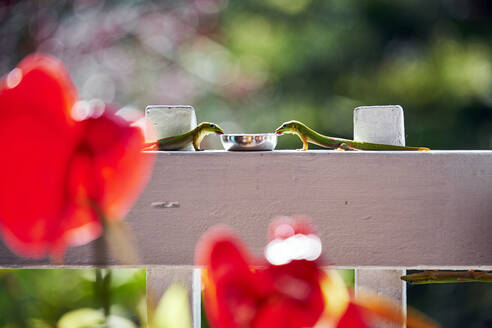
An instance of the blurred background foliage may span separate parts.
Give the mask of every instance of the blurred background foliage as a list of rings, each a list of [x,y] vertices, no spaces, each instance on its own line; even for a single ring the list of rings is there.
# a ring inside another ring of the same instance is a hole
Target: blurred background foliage
[[[407,144],[429,146],[436,149],[490,149],[492,144],[492,4],[487,0],[331,0],[198,0],[176,1],[127,0],[111,1],[85,0],[31,0],[25,1],[1,0],[0,5],[0,74],[7,73],[24,56],[36,50],[54,54],[65,62],[83,98],[97,98],[140,109],[149,104],[193,104],[197,110],[198,119],[218,122],[229,132],[272,132],[283,120],[298,119],[328,135],[352,138],[352,111],[357,105],[400,104],[405,108]],[[296,148],[300,143],[294,136],[280,138],[280,148]]]
[[[488,283],[480,283],[456,283],[444,284],[422,285],[409,285],[407,289],[408,304],[416,308],[438,320],[442,327],[488,328],[492,327],[492,284]]]
[[[83,98],[97,98],[124,106],[143,110],[147,104],[192,104],[197,110],[198,120],[214,121],[230,132],[269,132],[285,120],[298,119],[327,135],[352,138],[352,110],[358,105],[401,104],[405,110],[407,145],[427,145],[435,149],[490,149],[492,145],[492,3],[487,0],[331,0],[189,0],[185,1],[129,0],[109,1],[87,0],[0,0],[0,75],[7,73],[26,55],[35,51],[51,53],[65,62]],[[93,271],[55,270],[8,271],[0,271],[0,327],[12,327],[25,314],[44,318],[51,326],[64,313],[74,308],[94,307]],[[481,284],[461,286],[414,286],[409,288],[409,302],[450,327],[468,327],[470,316],[476,318],[477,327],[491,327],[492,288]],[[137,272],[119,287],[112,285],[112,300],[126,316],[138,324],[137,304],[144,289],[145,274]],[[294,136],[280,137],[279,148],[298,148],[300,143]],[[218,146],[217,139],[210,139],[209,146]]]
[[[127,269],[107,270],[85,269],[2,269],[0,273],[0,328],[76,328],[103,327],[105,310],[112,316],[109,320],[115,323],[108,328],[134,328],[146,325],[146,274],[144,269]]]

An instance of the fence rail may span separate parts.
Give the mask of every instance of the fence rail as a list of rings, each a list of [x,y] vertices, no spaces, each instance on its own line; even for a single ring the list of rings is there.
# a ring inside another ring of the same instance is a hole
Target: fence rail
[[[125,220],[136,239],[141,261],[129,265],[147,268],[147,288],[157,296],[161,295],[170,282],[177,280],[190,287],[195,327],[200,327],[200,284],[198,271],[192,267],[195,243],[207,228],[218,223],[225,223],[234,228],[256,253],[260,254],[266,242],[266,232],[269,221],[276,215],[305,214],[313,219],[322,239],[325,258],[336,267],[356,268],[356,288],[366,287],[393,298],[406,305],[405,284],[398,278],[409,268],[492,268],[492,151],[372,152],[309,151],[305,152],[289,151],[238,153],[219,151],[200,152],[158,152],[151,181]],[[71,249],[67,253],[63,266],[75,268],[101,265],[120,266],[107,252],[101,239],[88,245]],[[0,267],[54,267],[47,260],[35,261],[17,257],[0,244]]]
[[[266,228],[271,218],[277,215],[305,214],[313,219],[322,237],[325,257],[335,265],[345,267],[463,267],[492,266],[492,155],[492,151],[371,152],[310,151],[306,152],[287,151],[240,153],[217,151],[201,152],[157,152],[154,171],[150,182],[126,220],[136,238],[141,260],[141,265],[192,265],[195,242],[207,228],[218,223],[226,223],[233,227],[258,254],[266,242]],[[89,245],[68,250],[64,266],[118,265],[101,247],[101,242],[97,241]],[[0,250],[0,266],[5,267],[48,265],[48,260],[35,261],[18,258],[1,245]]]

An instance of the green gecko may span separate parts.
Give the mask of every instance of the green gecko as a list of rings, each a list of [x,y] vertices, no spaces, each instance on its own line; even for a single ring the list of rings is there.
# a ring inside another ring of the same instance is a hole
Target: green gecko
[[[325,148],[330,148],[340,150],[390,150],[413,151],[427,151],[431,149],[424,147],[411,147],[380,144],[357,141],[346,139],[330,137],[322,135],[313,130],[302,123],[294,120],[294,121],[285,122],[275,130],[276,135],[287,134],[293,134],[298,136],[303,143],[303,148],[298,150],[306,151],[308,148],[308,143],[312,143]]]
[[[190,131],[186,133],[180,135],[168,137],[163,138],[153,142],[144,143],[143,151],[156,150],[177,150],[182,148],[192,143],[195,150],[199,151],[201,149],[199,147],[204,137],[209,134],[224,134],[223,130],[216,124],[207,122],[201,122],[197,127]]]
[[[432,270],[409,274],[401,277],[401,279],[409,283],[414,284],[422,284],[445,283],[472,282],[492,282],[492,271],[477,271],[473,270],[463,271],[442,271]]]

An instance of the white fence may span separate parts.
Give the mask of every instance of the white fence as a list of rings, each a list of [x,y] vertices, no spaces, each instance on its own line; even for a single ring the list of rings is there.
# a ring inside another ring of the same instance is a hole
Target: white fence
[[[398,276],[407,268],[465,268],[492,269],[492,151],[370,152],[307,151],[241,152],[207,151],[203,152],[158,152],[151,181],[126,219],[136,239],[141,261],[130,265],[149,269],[148,284],[160,293],[174,276],[191,286],[193,282],[193,258],[195,243],[207,228],[220,222],[232,226],[258,255],[266,242],[266,229],[271,218],[278,215],[305,214],[313,219],[322,238],[324,255],[334,266],[359,269],[358,282],[405,301],[404,287]],[[83,267],[100,265],[119,266],[101,246],[101,240],[88,245],[71,249],[67,252],[64,267]],[[33,261],[17,257],[1,245],[0,250],[0,267],[50,267],[49,261]],[[195,314],[199,299],[195,294]]]

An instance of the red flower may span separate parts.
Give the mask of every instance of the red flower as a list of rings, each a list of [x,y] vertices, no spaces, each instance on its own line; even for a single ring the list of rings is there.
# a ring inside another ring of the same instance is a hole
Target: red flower
[[[324,311],[324,302],[320,282],[324,274],[317,261],[298,258],[281,265],[274,265],[261,260],[256,260],[251,256],[238,238],[228,230],[223,228],[214,228],[204,235],[198,245],[196,259],[198,264],[205,266],[203,279],[204,285],[204,304],[208,319],[212,327],[219,328],[251,327],[255,328],[272,327],[282,327],[289,328],[314,326]]]
[[[196,263],[205,267],[202,271],[204,306],[211,328],[235,328],[239,327],[264,328],[338,327],[343,328],[369,328],[368,320],[374,319],[370,309],[362,307],[354,302],[342,279],[333,271],[324,271],[320,260],[321,250],[321,242],[308,219],[304,217],[289,218],[283,217],[273,221],[268,232],[270,241],[264,250],[268,261],[256,259],[250,254],[239,238],[226,228],[212,228],[200,240],[196,249]]]
[[[205,287],[204,300],[208,319],[213,327],[253,327],[252,322],[261,299],[266,292],[262,272],[253,268],[254,260],[238,238],[228,230],[224,228],[214,228],[203,236],[197,247],[197,263],[205,266],[203,281]]]
[[[363,293],[355,300],[336,271],[323,269],[320,259],[321,251],[321,242],[308,219],[304,217],[282,217],[272,222],[268,233],[270,241],[264,250],[267,261],[253,258],[239,238],[226,228],[213,228],[203,235],[196,248],[196,263],[204,267],[202,271],[204,308],[211,328],[277,328],[325,327],[350,328],[366,328],[374,326],[382,320],[401,326],[405,324],[401,309],[394,303],[382,297]],[[408,327],[438,327],[423,315],[408,315]]]
[[[81,121],[72,118],[72,111],[77,100],[77,93],[62,63],[50,56],[36,54],[27,57],[0,82],[0,149],[2,153],[0,169],[0,226],[5,241],[12,250],[21,255],[38,258],[49,254],[61,256],[67,247],[84,244],[98,237],[101,232],[101,214],[110,219],[122,218],[144,186],[150,173],[152,159],[140,153],[143,140],[141,131],[101,105],[97,106],[86,113],[87,118]]]

